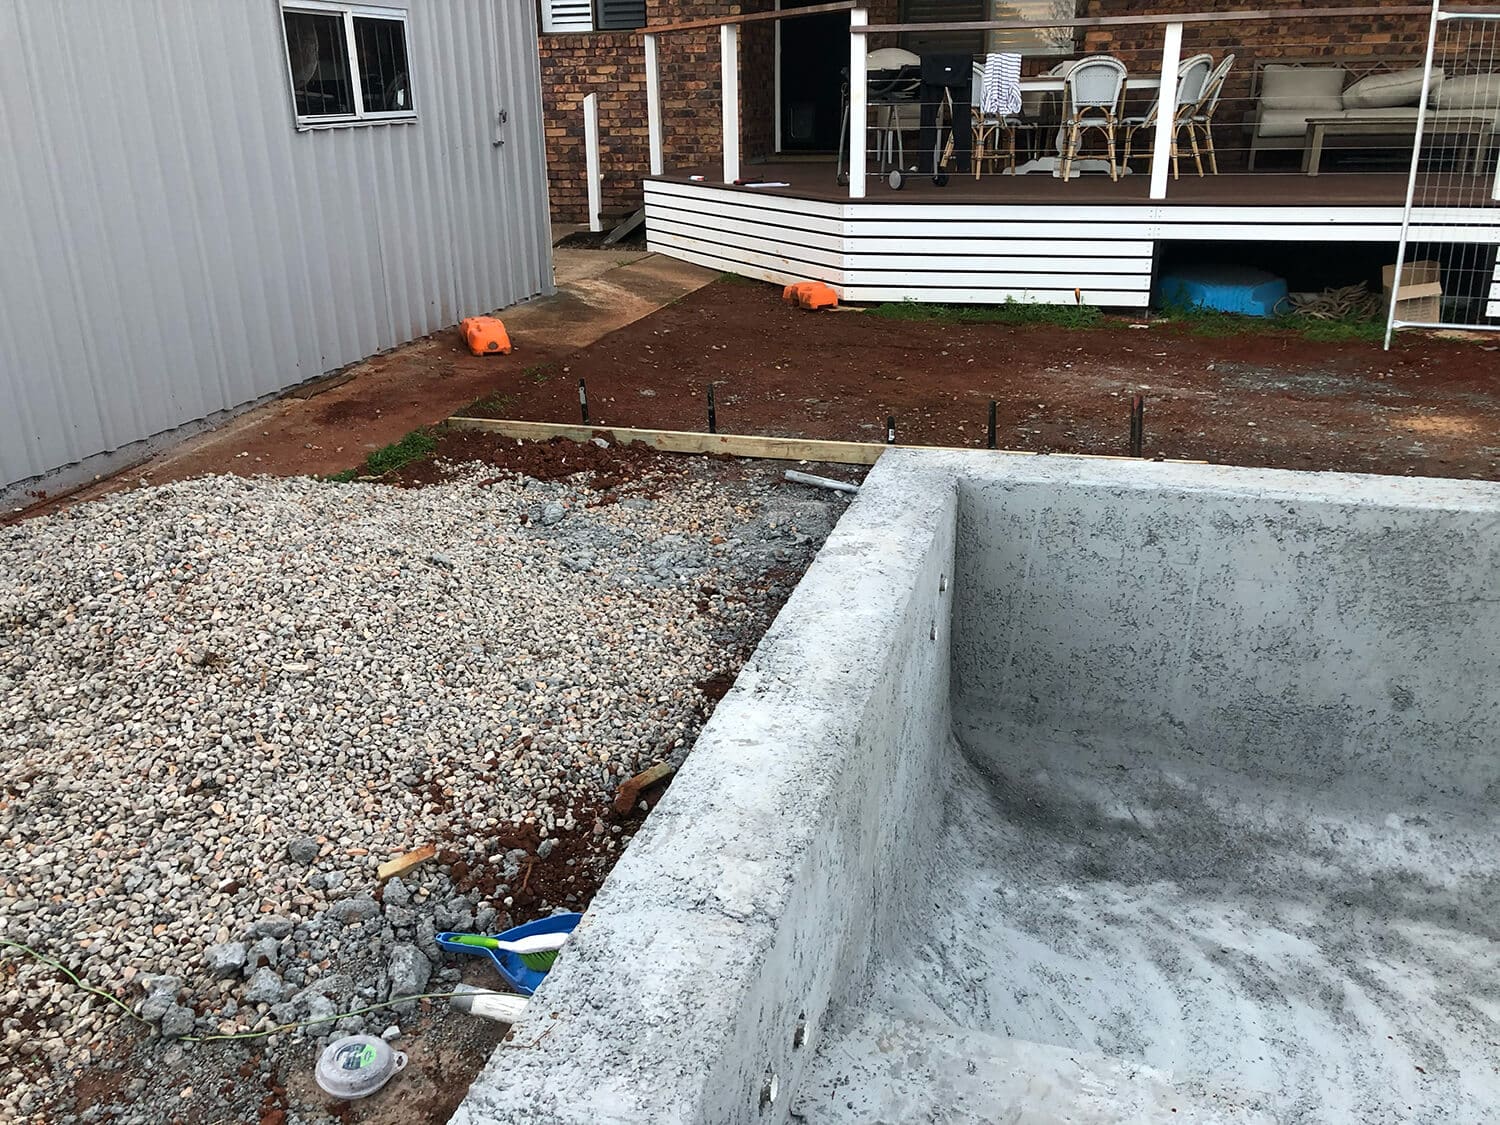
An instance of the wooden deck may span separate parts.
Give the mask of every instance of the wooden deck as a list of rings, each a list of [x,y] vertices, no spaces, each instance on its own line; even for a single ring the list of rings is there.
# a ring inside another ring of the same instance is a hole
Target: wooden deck
[[[1066,182],[1044,172],[1015,176],[988,172],[977,180],[971,175],[951,175],[947,185],[939,189],[927,175],[908,175],[900,191],[892,190],[881,176],[870,175],[864,200],[850,201],[848,189],[836,183],[833,159],[746,164],[742,177],[790,184],[786,187],[760,187],[741,189],[755,194],[840,203],[883,203],[1114,204],[1338,206],[1402,206],[1408,180],[1405,172],[1327,170],[1315,177],[1292,171],[1231,171],[1200,177],[1189,170],[1178,180],[1169,180],[1166,200],[1149,200],[1149,176],[1140,170],[1114,181],[1103,173],[1089,173]],[[1500,208],[1467,179],[1423,175],[1418,201],[1433,206]],[[654,180],[724,187],[718,165],[673,170]]]
[[[1403,222],[1406,176],[1392,173],[1331,172],[1314,177],[1294,173],[1244,172],[1172,180],[1166,200],[1150,200],[1148,177],[1138,173],[1117,182],[1097,173],[1066,183],[1049,175],[953,177],[940,189],[928,177],[911,176],[900,192],[872,179],[866,199],[852,200],[836,182],[831,161],[748,165],[746,176],[785,183],[784,187],[725,186],[718,169],[684,170],[648,179],[644,185],[649,248],[719,270],[776,282],[824,280],[849,302],[918,301],[953,303],[999,303],[1012,300],[1139,308],[1150,302],[1159,248],[1165,243],[1294,242],[1312,244],[1389,244],[1393,255]],[[1471,189],[1461,196],[1424,177],[1420,206],[1413,209],[1411,238],[1416,243],[1500,244],[1500,208]]]

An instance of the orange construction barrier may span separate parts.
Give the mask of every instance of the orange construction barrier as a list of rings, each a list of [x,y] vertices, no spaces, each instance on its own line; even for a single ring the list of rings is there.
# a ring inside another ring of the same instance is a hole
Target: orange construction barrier
[[[831,287],[823,283],[814,281],[804,281],[787,285],[783,291],[783,300],[798,304],[801,308],[811,310],[836,307],[838,303],[837,295]]]
[[[486,316],[468,317],[460,322],[460,329],[471,352],[475,355],[506,354],[511,352],[512,346],[503,322],[497,318]]]

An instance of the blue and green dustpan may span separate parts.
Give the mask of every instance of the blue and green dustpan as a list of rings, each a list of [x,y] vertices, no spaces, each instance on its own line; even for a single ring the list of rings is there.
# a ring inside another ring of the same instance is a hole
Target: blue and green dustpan
[[[540,953],[519,953],[513,949],[495,947],[534,944],[523,940],[548,935],[565,935],[571,933],[583,916],[578,913],[564,913],[526,923],[493,936],[448,932],[440,933],[435,937],[440,947],[451,953],[485,954],[490,957],[504,981],[520,995],[530,996],[540,984],[556,955],[556,948]]]

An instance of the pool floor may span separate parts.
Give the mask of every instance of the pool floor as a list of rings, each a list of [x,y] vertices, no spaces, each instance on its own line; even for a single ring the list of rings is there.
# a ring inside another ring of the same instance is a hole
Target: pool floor
[[[1500,1101],[1500,912],[1493,824],[1480,810],[1319,792],[1319,787],[1236,776],[1204,767],[1141,766],[1105,747],[999,733],[1003,724],[978,722],[958,729],[926,901],[913,903],[908,932],[887,935],[866,987],[834,1013],[792,1109],[811,1123],[1058,1121],[1490,1122]]]

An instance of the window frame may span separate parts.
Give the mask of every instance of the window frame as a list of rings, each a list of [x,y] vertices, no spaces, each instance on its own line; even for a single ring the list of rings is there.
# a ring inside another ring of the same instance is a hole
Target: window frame
[[[389,123],[413,122],[419,119],[414,97],[412,108],[398,111],[366,111],[364,103],[364,78],[360,65],[354,22],[357,18],[386,20],[400,23],[407,60],[407,88],[411,89],[412,40],[409,13],[405,8],[334,2],[330,0],[281,0],[279,7],[282,43],[294,122],[298,132]],[[302,115],[297,108],[297,94],[292,66],[292,50],[287,35],[285,15],[289,14],[336,15],[342,18],[354,109],[352,114]]]
[[[539,33],[544,36],[595,34],[609,34],[641,30],[648,27],[649,14],[643,2],[642,23],[633,25],[605,27],[601,26],[603,0],[588,0],[589,8],[589,26],[585,27],[572,26],[563,28],[547,27],[549,12],[549,0],[538,0],[538,23]]]

